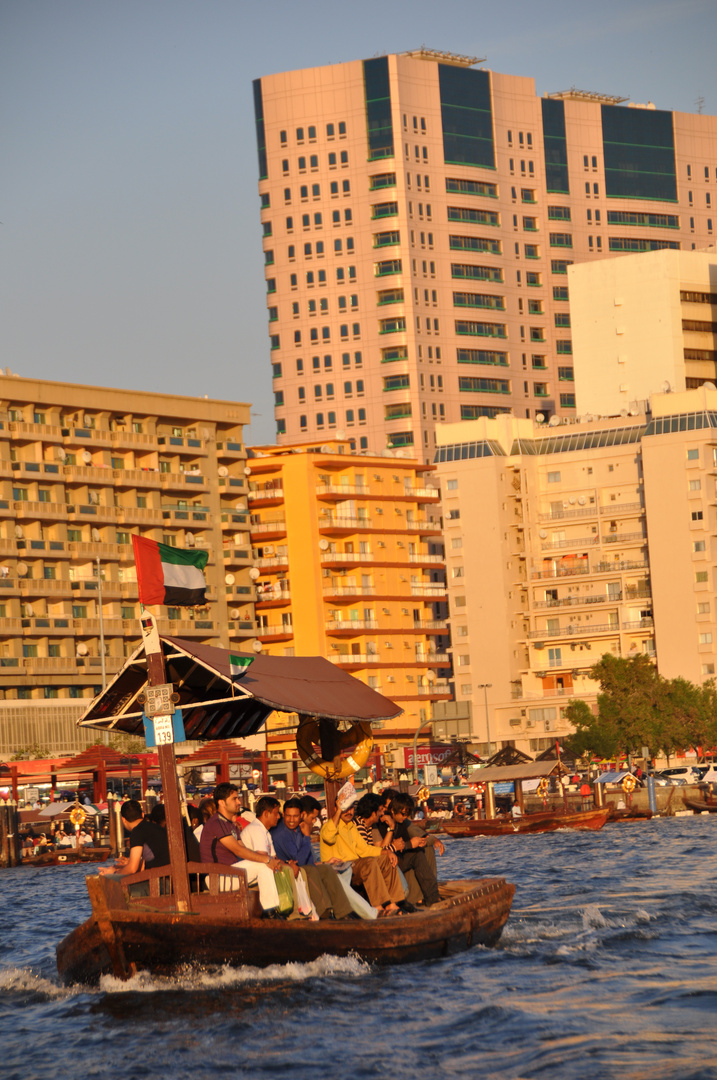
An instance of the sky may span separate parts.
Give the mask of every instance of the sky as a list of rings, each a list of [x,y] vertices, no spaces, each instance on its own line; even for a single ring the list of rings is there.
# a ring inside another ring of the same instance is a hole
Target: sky
[[[262,75],[404,51],[421,46],[483,57],[491,70],[534,77],[538,94],[577,86],[681,111],[717,114],[717,0],[538,0],[439,0],[272,0],[0,0],[0,366],[26,377],[252,402],[252,425],[247,442],[273,442],[274,430],[251,81]]]

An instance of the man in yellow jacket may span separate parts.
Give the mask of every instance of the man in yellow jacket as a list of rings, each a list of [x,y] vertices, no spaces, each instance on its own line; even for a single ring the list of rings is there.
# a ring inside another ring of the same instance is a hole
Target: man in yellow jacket
[[[396,867],[397,861],[394,853],[367,843],[361,835],[353,820],[354,814],[354,803],[359,799],[354,790],[338,799],[334,814],[322,827],[320,835],[320,846],[321,860],[325,863],[350,862],[352,866],[352,884],[364,886],[371,904],[379,909],[379,917],[401,915],[397,902],[404,901],[404,891],[399,879]]]

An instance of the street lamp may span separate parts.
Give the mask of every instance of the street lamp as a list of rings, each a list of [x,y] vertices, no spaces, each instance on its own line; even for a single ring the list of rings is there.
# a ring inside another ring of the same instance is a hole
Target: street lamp
[[[487,689],[492,688],[492,684],[477,684],[477,689],[484,689],[484,695],[485,715],[486,723],[486,729],[488,748],[488,758],[491,754],[491,741],[490,728],[488,704]]]

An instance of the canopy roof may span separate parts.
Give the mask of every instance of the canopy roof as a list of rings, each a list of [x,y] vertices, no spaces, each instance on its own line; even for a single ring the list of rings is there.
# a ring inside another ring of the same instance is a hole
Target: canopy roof
[[[383,720],[397,717],[402,711],[399,706],[322,657],[289,657],[257,656],[241,678],[232,682],[230,671],[230,650],[176,638],[162,637],[161,642],[166,664],[167,679],[177,690],[187,739],[199,741],[247,737],[257,732],[273,711],[291,712],[335,720]],[[138,700],[147,683],[147,664],[143,643],[128,659],[110,684],[92,703],[77,724],[84,726],[143,736],[142,708]]]
[[[505,766],[491,766],[478,770],[471,775],[472,782],[508,782],[512,781],[547,777],[558,768],[559,764],[557,760],[552,761],[530,761],[515,765]]]

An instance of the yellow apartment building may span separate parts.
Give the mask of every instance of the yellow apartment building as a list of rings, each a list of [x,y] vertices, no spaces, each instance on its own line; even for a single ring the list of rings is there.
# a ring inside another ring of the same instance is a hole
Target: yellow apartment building
[[[169,545],[207,549],[208,606],[204,609],[162,609],[161,632],[228,647],[245,648],[254,641],[254,586],[249,574],[251,564],[243,426],[249,422],[248,404],[42,381],[0,374],[0,755],[37,743],[60,755],[84,746],[73,720],[137,646],[139,609],[131,536],[134,532]]]
[[[581,90],[556,87],[540,98],[532,78],[489,71],[479,58],[425,49],[264,76],[254,82],[260,202],[278,443],[310,442],[344,430],[358,452],[405,446],[425,462],[433,460],[435,424],[510,412],[521,417],[576,416],[569,267],[630,253],[701,248],[713,239],[717,190],[717,117],[630,103],[603,87]]]
[[[717,250],[713,247],[703,250],[685,251],[663,250],[571,266],[568,275],[571,299],[577,411],[582,414],[641,410],[652,394],[666,390],[677,391],[696,388],[706,382],[717,383]]]
[[[649,413],[550,426],[512,417],[439,427],[436,466],[443,494],[447,574],[456,699],[471,715],[473,739],[482,751],[510,744],[535,755],[570,730],[563,713],[567,697],[594,699],[596,688],[588,676],[591,665],[605,652],[628,657],[642,652],[654,657],[661,674],[700,682],[715,675],[717,644],[717,501],[717,389],[706,388],[652,396]]]
[[[383,751],[410,742],[419,722],[430,717],[431,703],[450,698],[444,571],[438,489],[432,479],[433,469],[405,456],[352,456],[347,439],[336,439],[324,445],[252,448],[248,463],[250,526],[256,577],[258,640],[271,655],[322,655],[403,706],[404,714],[376,732]],[[295,748],[286,731],[268,736],[275,755]]]

